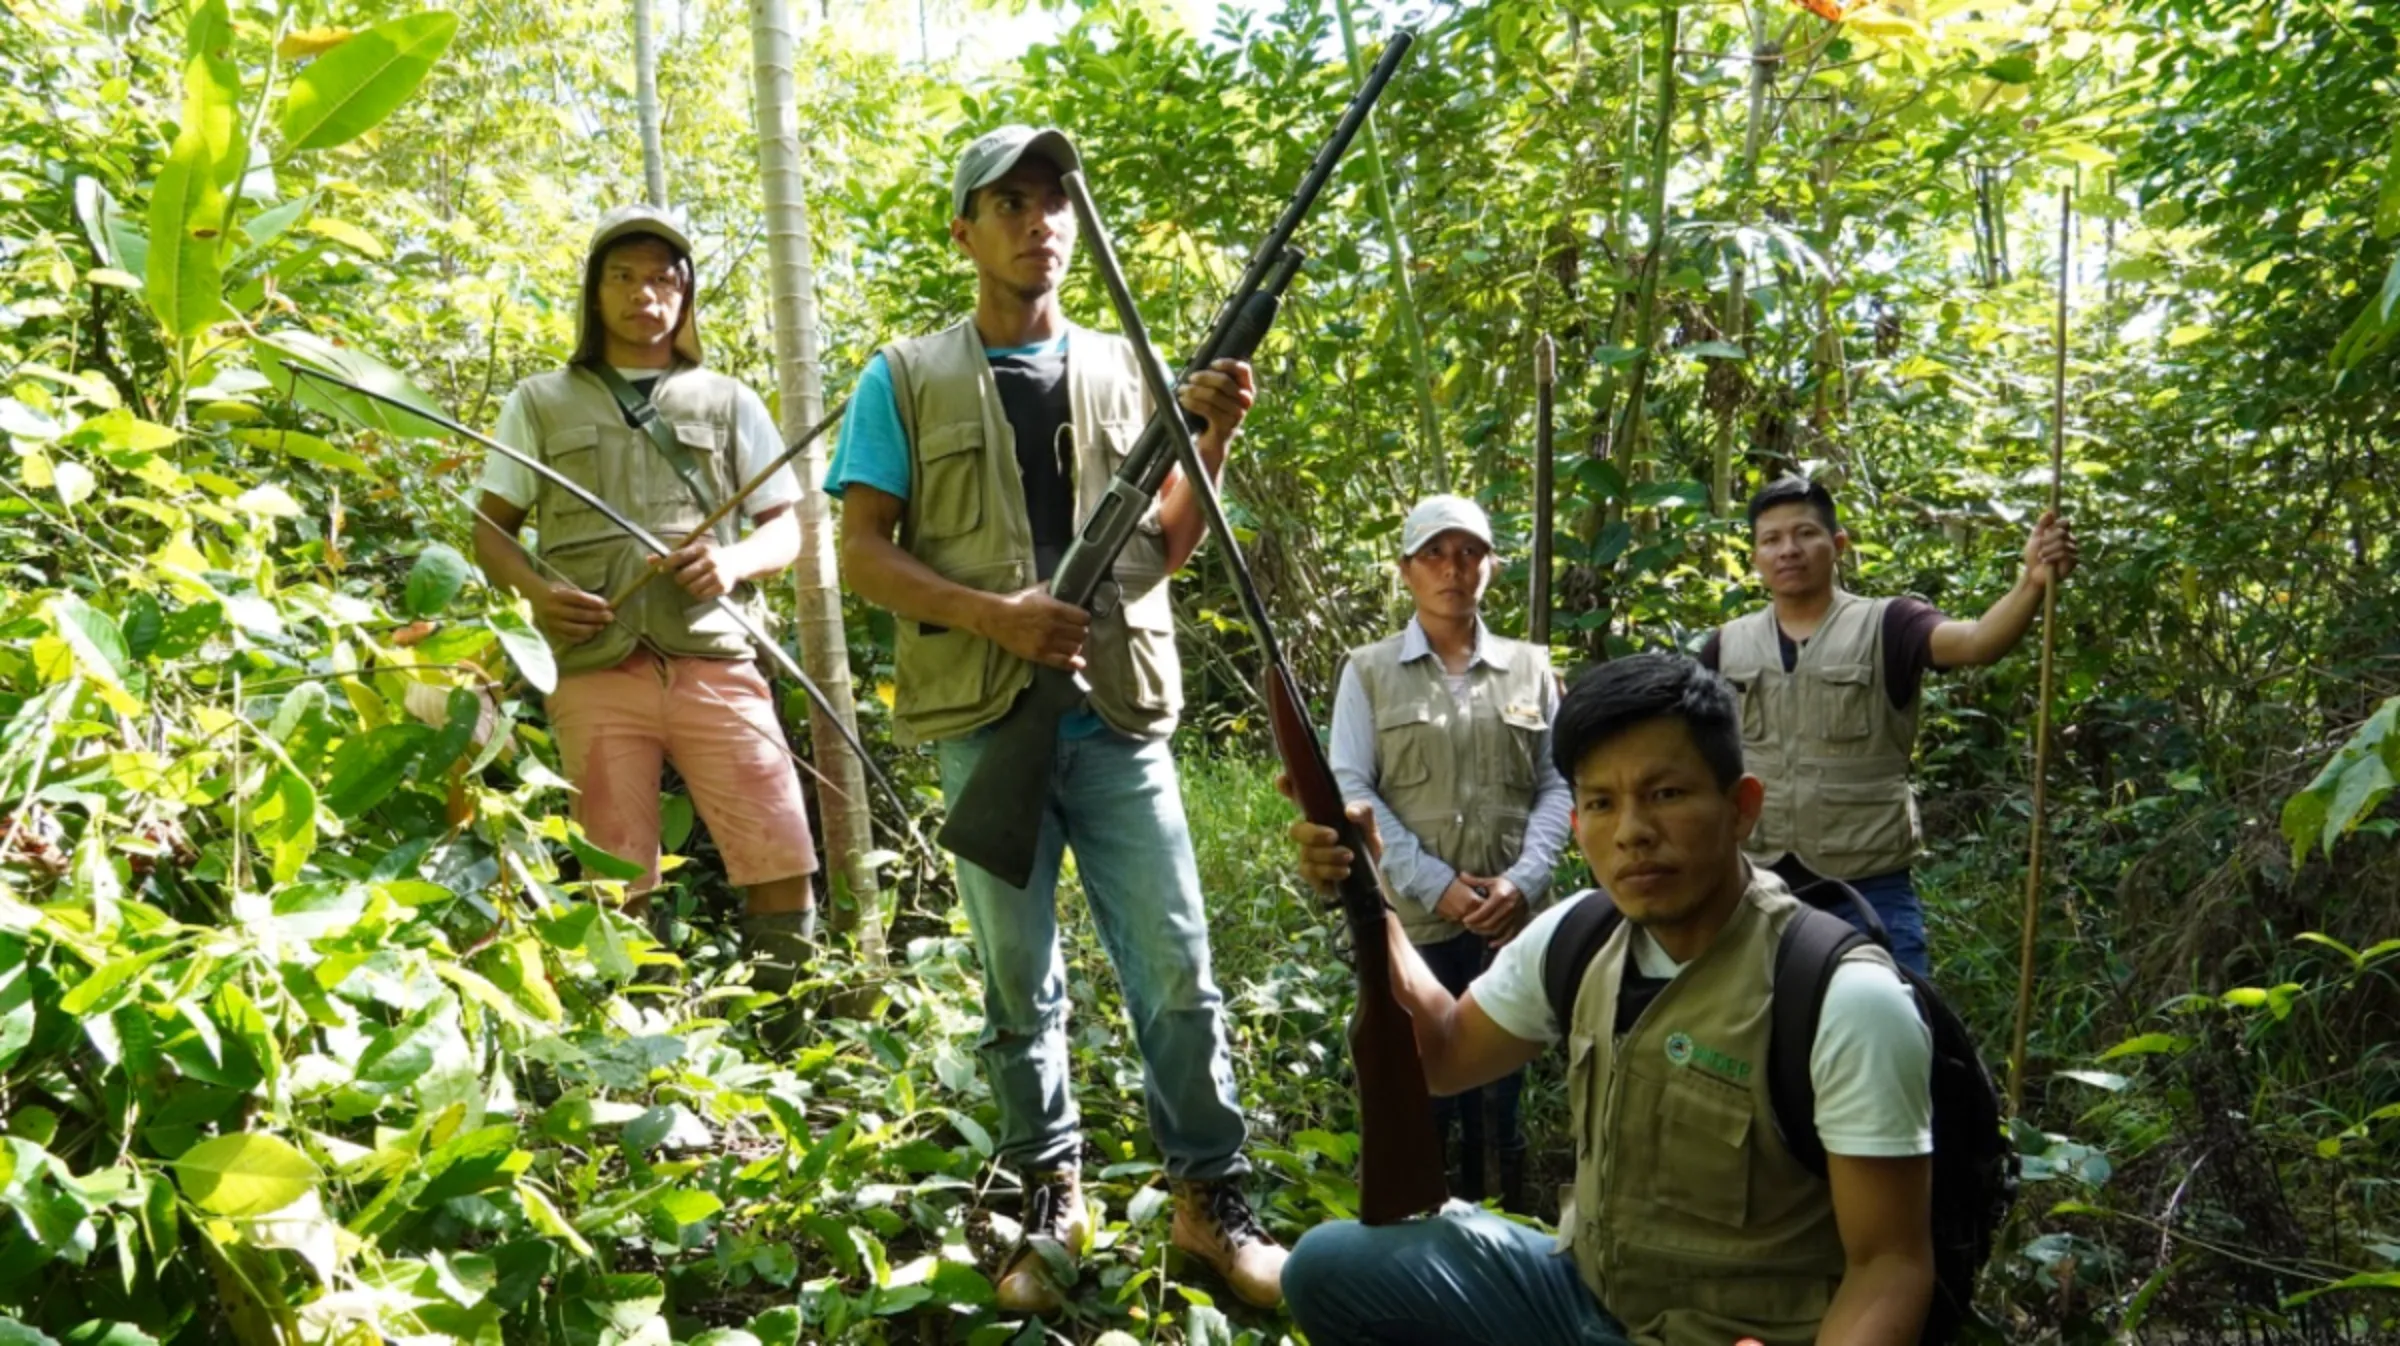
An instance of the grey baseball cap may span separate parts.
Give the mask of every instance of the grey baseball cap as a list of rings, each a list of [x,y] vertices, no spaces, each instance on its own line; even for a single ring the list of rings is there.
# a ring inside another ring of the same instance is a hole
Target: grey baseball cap
[[[1455,495],[1433,495],[1419,502],[1403,522],[1402,557],[1412,557],[1445,531],[1464,531],[1490,546],[1495,545],[1492,530],[1486,512],[1474,501]]]
[[[1004,177],[1029,153],[1050,161],[1062,173],[1080,170],[1080,156],[1070,139],[1056,128],[1038,128],[1010,123],[978,136],[961,154],[954,173],[952,188],[953,217],[964,216],[967,202],[972,193]]]
[[[630,235],[644,234],[656,236],[687,257],[693,254],[692,244],[678,222],[668,212],[642,203],[614,208],[602,217],[587,249],[587,256],[596,257],[615,241]]]

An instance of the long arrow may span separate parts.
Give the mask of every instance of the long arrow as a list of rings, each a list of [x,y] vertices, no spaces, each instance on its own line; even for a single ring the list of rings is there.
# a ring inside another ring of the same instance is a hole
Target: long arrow
[[[667,556],[672,550],[664,541],[622,514],[598,496],[544,462],[427,408],[294,362],[290,366],[293,373],[336,386],[393,407],[515,461],[587,505],[657,556]],[[907,835],[930,855],[932,849],[917,830],[899,794],[868,754],[857,734],[832,708],[826,696],[792,656],[722,595],[711,600],[779,669],[799,683],[818,712],[826,716],[892,805]]]

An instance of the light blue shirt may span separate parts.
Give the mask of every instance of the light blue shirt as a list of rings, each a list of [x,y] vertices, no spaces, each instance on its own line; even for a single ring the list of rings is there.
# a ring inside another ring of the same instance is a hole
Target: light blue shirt
[[[1382,873],[1396,896],[1431,912],[1459,871],[1425,848],[1380,796],[1375,721],[1363,684],[1353,665],[1345,662],[1337,689],[1330,740],[1330,763],[1346,803],[1370,803],[1383,842]],[[1571,828],[1572,791],[1552,760],[1552,729],[1558,706],[1557,682],[1545,677],[1541,695],[1544,726],[1538,738],[1535,789],[1521,855],[1504,875],[1523,895],[1530,910],[1540,907]],[[1401,636],[1401,663],[1436,657],[1418,619],[1412,616]],[[1479,667],[1500,667],[1487,653],[1485,629],[1479,621],[1466,675],[1449,678],[1455,695]]]
[[[849,484],[862,484],[904,501],[910,497],[912,482],[910,446],[899,412],[894,382],[884,355],[879,350],[861,373],[845,415],[823,486],[830,495],[842,499]],[[1086,706],[1060,718],[1060,737],[1077,740],[1098,733],[1106,724]],[[1063,346],[1067,338],[1063,333],[1051,342],[1010,348],[984,348],[987,357],[1030,354]]]

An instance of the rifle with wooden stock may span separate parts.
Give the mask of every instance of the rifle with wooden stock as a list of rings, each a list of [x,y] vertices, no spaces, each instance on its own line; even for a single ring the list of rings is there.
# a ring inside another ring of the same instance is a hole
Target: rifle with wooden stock
[[[1386,912],[1389,905],[1380,874],[1357,826],[1351,821],[1294,676],[1280,648],[1264,604],[1184,417],[1163,417],[1167,437],[1231,573],[1246,616],[1268,663],[1267,696],[1275,740],[1296,797],[1310,821],[1332,828],[1357,860],[1339,892],[1357,964],[1358,1002],[1348,1034],[1360,1108],[1359,1218],[1368,1225],[1386,1224],[1437,1210],[1447,1197],[1441,1138],[1410,1017],[1394,993]],[[1061,178],[1098,271],[1156,406],[1173,406],[1167,371],[1149,343],[1144,325],[1080,171]]]
[[[956,855],[1021,889],[1030,880],[1052,770],[1060,718],[1084,703],[1090,689],[1079,674],[1037,664],[1031,682],[1004,717],[989,729],[990,740],[951,804],[936,840]],[[1186,371],[1205,371],[1221,358],[1248,360],[1275,320],[1281,296],[1305,260],[1291,242],[1414,39],[1404,30],[1395,35],[1303,177],[1297,190],[1257,248]],[[1103,616],[1117,600],[1112,569],[1178,463],[1169,422],[1184,424],[1183,439],[1205,422],[1181,409],[1170,387],[1165,395],[1152,390],[1152,417],[1050,579],[1050,596]],[[1157,358],[1143,345],[1141,359]]]

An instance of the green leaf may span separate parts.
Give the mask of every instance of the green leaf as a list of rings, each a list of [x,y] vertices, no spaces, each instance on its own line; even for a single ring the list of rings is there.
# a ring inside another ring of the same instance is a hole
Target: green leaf
[[[320,150],[350,141],[382,121],[417,89],[457,32],[457,16],[443,11],[405,16],[362,31],[308,65],[295,80],[285,100],[278,126],[287,150]]]
[[[450,433],[439,425],[384,403],[317,380],[294,376],[293,367],[317,369],[435,415],[441,414],[429,396],[398,370],[358,350],[337,345],[313,333],[295,330],[280,330],[255,336],[253,350],[270,383],[307,408],[352,424],[407,437],[441,437]]]
[[[409,762],[425,747],[433,733],[428,727],[413,723],[396,723],[379,727],[346,740],[333,756],[329,782],[322,795],[323,805],[345,820],[356,818],[398,788]]]
[[[482,703],[472,689],[461,687],[452,689],[447,700],[445,721],[415,765],[416,777],[423,782],[437,782],[441,774],[449,769],[473,741],[474,732],[481,718]]]
[[[2155,1032],[2137,1036],[2122,1042],[2102,1053],[2098,1059],[2104,1061],[2128,1056],[2160,1054],[2181,1054],[2193,1045],[2191,1039],[2161,1032]]]
[[[127,600],[122,626],[122,633],[129,657],[135,660],[145,659],[157,645],[164,630],[164,615],[156,599],[149,594],[136,592]]]
[[[75,196],[78,216],[85,229],[85,236],[102,268],[121,270],[138,278],[147,272],[148,241],[142,232],[125,219],[115,198],[99,180],[85,176],[76,179]]]
[[[1680,353],[1691,358],[1715,358],[1735,360],[1744,360],[1748,358],[1745,350],[1738,344],[1721,340],[1711,340],[1696,343],[1682,348]]]
[[[12,936],[0,934],[0,1071],[12,1065],[30,1042],[36,1025],[37,1011],[32,1000],[31,970],[22,942]]]
[[[234,37],[225,0],[205,0],[189,20],[180,127],[154,187],[148,216],[150,247],[145,276],[146,297],[172,343],[188,338],[215,322],[222,312],[221,236],[229,203],[225,188],[239,177],[248,159],[239,118],[240,74],[225,52]]]
[[[2037,70],[2032,58],[2022,55],[2011,55],[1995,61],[1984,67],[1982,74],[2001,83],[2019,85],[2029,83],[2035,78]]]
[[[406,582],[405,606],[410,617],[427,618],[439,614],[462,589],[469,575],[469,564],[457,550],[445,544],[433,543],[423,549],[412,566]]]
[[[2388,239],[2400,234],[2400,117],[2396,117],[2391,133],[2384,175],[2374,219],[2374,231],[2379,238]]]
[[[488,621],[510,659],[529,685],[546,695],[556,689],[558,676],[555,658],[546,639],[533,628],[529,621],[512,607],[491,612]]]
[[[710,1192],[685,1189],[666,1192],[656,1200],[656,1207],[679,1227],[693,1225],[716,1214],[724,1208],[723,1201]]]
[[[122,685],[131,659],[125,638],[115,619],[71,595],[62,595],[51,600],[48,606],[56,632],[74,653],[77,663],[86,673],[117,685]]]
[[[293,430],[277,428],[241,428],[229,432],[236,441],[256,447],[271,449],[301,460],[356,474],[370,480],[381,481],[379,475],[364,459],[335,446],[323,438]]]
[[[591,842],[579,826],[567,832],[568,847],[584,867],[586,879],[596,878],[630,882],[647,874],[647,866],[619,857]]]
[[[446,1039],[456,1035],[457,1002],[445,994],[374,1037],[359,1059],[355,1073],[356,1082],[373,1092],[394,1093],[404,1091],[433,1069],[447,1044]]]
[[[255,1216],[285,1208],[313,1189],[322,1178],[317,1168],[305,1155],[281,1139],[262,1133],[243,1133],[205,1141],[184,1152],[172,1165],[188,1199],[206,1211],[223,1216]]]
[[[0,1314],[0,1346],[61,1346],[56,1339],[5,1314]]]

